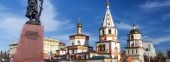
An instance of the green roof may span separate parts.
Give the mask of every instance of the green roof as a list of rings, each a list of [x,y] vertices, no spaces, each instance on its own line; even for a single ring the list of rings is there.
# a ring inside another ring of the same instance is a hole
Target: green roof
[[[104,59],[108,59],[108,57],[102,56],[95,56],[91,58],[88,59],[91,60],[95,60]]]

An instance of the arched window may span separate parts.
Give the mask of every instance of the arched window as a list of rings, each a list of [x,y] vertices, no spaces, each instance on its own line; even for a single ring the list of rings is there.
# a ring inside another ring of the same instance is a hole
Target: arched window
[[[107,24],[110,25],[110,22]]]
[[[98,51],[102,51],[102,45],[100,43],[98,46]]]
[[[128,53],[129,55],[129,51],[128,49]]]
[[[116,46],[115,48],[115,52],[114,50],[115,56],[115,58],[118,58],[118,50]]]
[[[84,59],[86,59],[86,55],[84,55]]]
[[[105,34],[105,30],[103,28],[102,33],[103,36]]]
[[[103,46],[103,51],[105,51],[105,44],[103,44],[103,45],[102,48]]]
[[[74,45],[74,43],[71,44]]]
[[[80,41],[78,39],[78,45],[81,45]]]
[[[133,45],[135,44],[131,44],[131,47],[135,46]]]
[[[108,34],[111,34],[111,29],[109,29],[108,32]]]
[[[116,46],[115,48],[115,53],[119,52],[118,51],[118,48]]]
[[[103,45],[101,45],[101,51],[103,51]]]
[[[104,50],[103,49],[101,44],[100,47],[100,51]]]
[[[74,50],[72,50],[73,55],[74,54]]]
[[[134,37],[135,36],[131,35],[131,39],[134,39]]]
[[[97,46],[98,51],[100,51],[100,45]]]

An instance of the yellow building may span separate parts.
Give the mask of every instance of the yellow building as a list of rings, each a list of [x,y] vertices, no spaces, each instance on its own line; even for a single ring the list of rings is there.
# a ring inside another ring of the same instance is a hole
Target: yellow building
[[[12,61],[14,55],[16,52],[18,43],[16,42],[14,43],[9,45],[9,59],[10,57]]]
[[[56,53],[57,55],[56,50],[62,49],[60,48],[65,49],[65,43],[63,43],[56,39],[50,38],[44,38],[44,59],[50,59],[50,57],[53,57]],[[11,59],[15,56],[14,55],[16,52],[18,44],[18,42],[16,42],[14,43],[9,45],[9,56]]]
[[[66,49],[65,48],[65,44],[61,42],[58,40],[50,38],[44,38],[44,58],[46,59],[50,59],[50,57],[53,57],[56,53],[57,55],[56,50],[58,50],[62,48]]]

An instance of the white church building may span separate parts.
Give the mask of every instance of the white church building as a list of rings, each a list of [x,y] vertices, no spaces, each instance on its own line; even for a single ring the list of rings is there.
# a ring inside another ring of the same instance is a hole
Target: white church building
[[[71,44],[71,45],[66,48],[66,50],[57,50],[57,52],[65,52],[61,54],[60,53],[55,56],[55,58],[57,61],[64,62],[70,61],[71,62],[125,62],[144,62],[144,55],[151,57],[152,55],[152,57],[156,56],[155,50],[153,45],[152,43],[143,41],[142,36],[142,35],[135,25],[133,25],[133,27],[130,31],[128,35],[127,45],[125,48],[125,57],[122,58],[131,58],[129,59],[122,59],[121,55],[121,51],[120,43],[118,40],[118,31],[117,27],[116,27],[113,19],[111,13],[110,9],[109,2],[107,2],[106,12],[105,13],[101,27],[99,29],[99,39],[96,43],[96,49],[97,50],[93,51],[93,46],[92,48],[89,44],[89,38],[91,38],[87,35],[83,34],[82,29],[82,25],[80,22],[80,18],[77,26],[77,34],[69,36]],[[152,52],[149,54],[148,56],[148,52]]]
[[[86,35],[82,33],[82,25],[79,19],[79,23],[77,25],[77,34],[69,36],[71,44],[70,47],[69,45],[65,51],[67,53],[60,55],[62,54],[58,54],[55,58],[58,60],[56,61],[65,62],[69,61],[76,62],[120,62],[120,57],[121,59],[120,54],[121,54],[120,49],[120,42],[119,42],[117,37],[118,35],[118,31],[116,27],[115,26],[110,10],[109,6],[109,2],[107,2],[107,6],[104,18],[102,24],[102,25],[99,30],[99,41],[96,42],[96,51],[93,51],[93,46],[92,48],[89,44],[89,36]],[[62,50],[57,50],[60,51],[64,51]]]

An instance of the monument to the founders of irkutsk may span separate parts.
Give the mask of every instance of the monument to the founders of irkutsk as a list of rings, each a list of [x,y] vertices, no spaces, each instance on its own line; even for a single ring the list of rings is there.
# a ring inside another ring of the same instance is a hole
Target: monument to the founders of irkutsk
[[[29,18],[29,22],[28,20],[23,27],[20,38],[17,50],[15,55],[14,56],[13,62],[43,62],[43,42],[44,32],[44,28],[45,27],[41,26],[40,18],[41,14],[43,7],[42,9],[43,4],[43,0],[28,0],[28,5],[26,15],[27,18]]]

